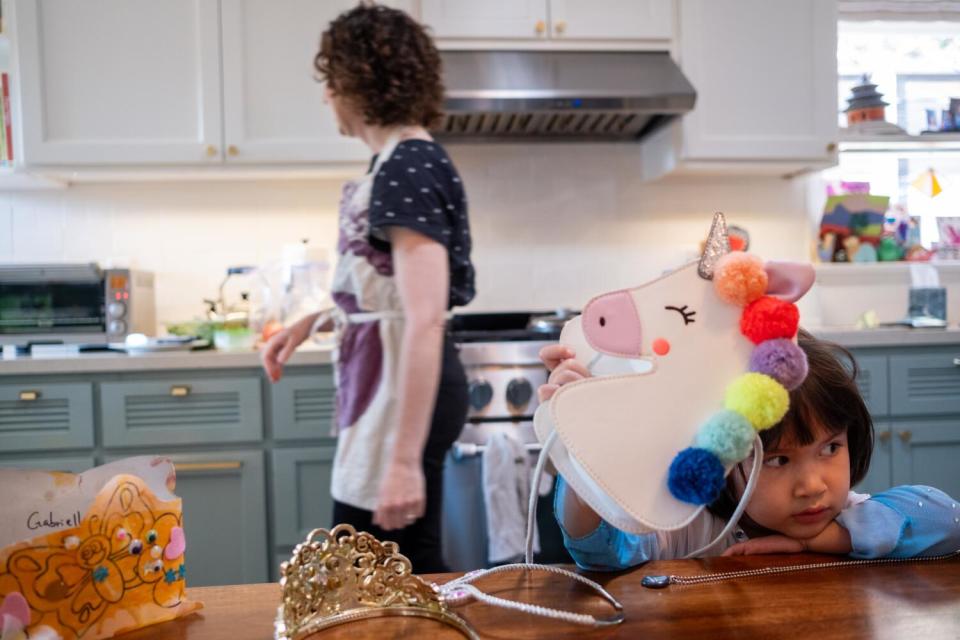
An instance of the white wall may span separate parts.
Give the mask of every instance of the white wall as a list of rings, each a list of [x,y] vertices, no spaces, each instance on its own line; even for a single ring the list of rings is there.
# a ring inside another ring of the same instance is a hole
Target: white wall
[[[561,306],[580,307],[591,295],[608,289],[634,285],[693,256],[715,210],[726,211],[729,221],[749,228],[756,252],[767,258],[809,259],[810,232],[804,181],[772,178],[688,177],[643,184],[635,175],[636,148],[619,145],[600,147],[573,146],[526,149],[495,147],[456,148],[452,151],[467,186],[474,237],[474,258],[478,273],[478,296],[469,310],[546,309]],[[156,272],[159,321],[181,321],[202,313],[202,298],[212,298],[227,265],[263,262],[278,258],[282,244],[306,238],[332,252],[336,241],[336,211],[340,186],[331,182],[273,182],[90,184],[73,186],[65,190],[0,194],[0,262],[87,261],[126,263]]]

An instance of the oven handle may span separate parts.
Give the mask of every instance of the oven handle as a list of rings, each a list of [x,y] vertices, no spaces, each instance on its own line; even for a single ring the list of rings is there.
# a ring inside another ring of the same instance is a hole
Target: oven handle
[[[460,460],[464,458],[483,454],[486,449],[486,445],[480,445],[472,443],[467,443],[455,442],[452,447],[452,454],[455,460]],[[529,443],[524,445],[528,453],[539,453],[542,448],[541,443]]]

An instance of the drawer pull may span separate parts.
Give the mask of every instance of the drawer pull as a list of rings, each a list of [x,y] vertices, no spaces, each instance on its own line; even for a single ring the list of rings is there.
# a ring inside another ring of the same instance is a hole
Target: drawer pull
[[[888,443],[891,438],[891,433],[888,429],[887,431],[882,431],[879,435],[879,441],[882,443]]]
[[[960,357],[958,357],[953,359],[953,365],[956,366],[960,367]]]
[[[29,402],[37,401],[40,398],[41,394],[39,391],[33,390],[24,390],[19,392],[19,397],[18,395],[20,401]]]
[[[188,385],[173,385],[170,390],[170,395],[173,397],[184,397],[188,396],[191,392],[191,387]]]
[[[910,441],[912,437],[912,432],[909,430],[904,430],[899,432],[899,437],[902,442],[906,443]]]
[[[212,471],[237,470],[242,468],[242,461],[225,461],[221,462],[174,463],[176,472],[197,472]]]

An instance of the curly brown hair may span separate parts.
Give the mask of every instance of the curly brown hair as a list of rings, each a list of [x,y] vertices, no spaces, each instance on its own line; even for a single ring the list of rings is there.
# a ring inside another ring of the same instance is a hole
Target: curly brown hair
[[[441,60],[435,45],[424,27],[402,11],[371,3],[363,3],[337,17],[322,34],[319,51],[314,58],[314,66],[322,81],[329,83],[330,89],[356,107],[363,114],[367,124],[384,126],[401,125],[420,125],[428,128],[440,119],[444,89],[441,78]]]

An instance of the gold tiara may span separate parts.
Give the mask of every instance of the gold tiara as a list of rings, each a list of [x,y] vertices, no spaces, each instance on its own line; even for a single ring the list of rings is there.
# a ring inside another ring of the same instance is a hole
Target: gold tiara
[[[413,574],[410,560],[399,553],[397,543],[381,542],[367,532],[357,532],[351,525],[341,524],[331,530],[315,529],[294,550],[290,560],[282,563],[280,570],[283,597],[275,622],[275,639],[280,640],[300,640],[323,629],[359,620],[389,616],[409,616],[427,618],[452,626],[469,639],[478,640],[478,636],[468,623],[450,610],[437,586],[426,582]]]

